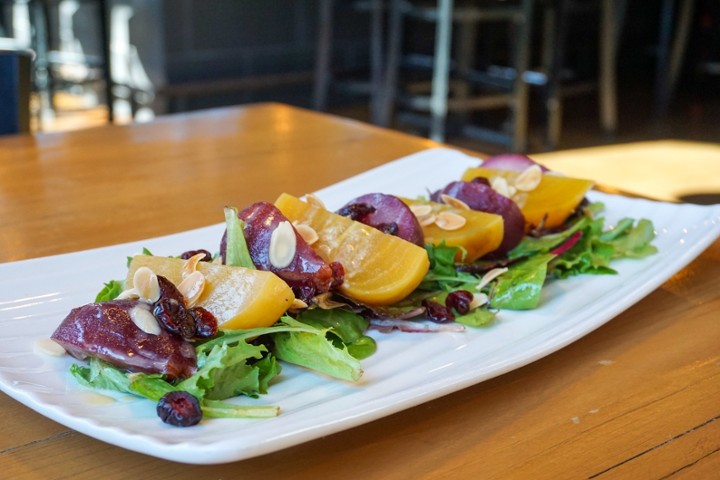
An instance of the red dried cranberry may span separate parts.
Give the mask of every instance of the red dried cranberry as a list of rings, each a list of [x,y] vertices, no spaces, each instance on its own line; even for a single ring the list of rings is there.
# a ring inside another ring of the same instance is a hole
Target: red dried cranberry
[[[329,264],[332,271],[333,280],[330,286],[330,290],[336,289],[344,282],[345,271],[343,266],[340,262],[334,261]]]
[[[352,203],[354,204],[347,205],[338,210],[336,214],[343,216],[348,217],[353,220],[362,222],[362,221],[366,216],[375,212],[376,211],[375,207],[367,203]]]
[[[453,309],[462,315],[468,313],[470,309],[470,304],[473,299],[473,295],[471,292],[464,290],[457,290],[449,294],[446,299],[446,307]]]
[[[202,411],[197,398],[185,391],[173,391],[164,395],[159,401],[156,408],[157,414],[163,422],[171,425],[184,427],[191,426],[198,424],[202,418]]]
[[[195,326],[195,337],[200,338],[210,338],[217,334],[218,328],[218,323],[216,317],[209,311],[202,307],[197,306],[192,308],[188,312],[189,316],[192,318]]]
[[[159,300],[166,299],[172,299],[176,301],[181,304],[184,304],[184,297],[174,284],[164,276],[159,275],[157,276],[160,289],[160,293]]]
[[[189,339],[194,337],[196,333],[195,321],[191,315],[189,315],[183,304],[172,298],[162,298],[154,304],[153,310],[153,314],[163,328],[169,332],[180,336]]]
[[[212,262],[212,254],[208,251],[204,249],[199,249],[195,250],[191,250],[184,252],[180,255],[180,258],[186,260],[198,254],[203,253],[205,256],[200,259],[200,261],[208,262]]]
[[[382,223],[376,226],[377,229],[386,234],[398,236],[399,227],[397,223],[395,222],[391,222],[389,223]]]
[[[424,300],[423,305],[426,311],[425,313],[431,321],[438,323],[448,323],[454,321],[455,317],[450,308],[444,306],[437,302],[432,300]]]
[[[475,183],[484,185],[489,186],[491,186],[489,179],[485,177],[476,177],[470,181],[472,182],[470,183]]]

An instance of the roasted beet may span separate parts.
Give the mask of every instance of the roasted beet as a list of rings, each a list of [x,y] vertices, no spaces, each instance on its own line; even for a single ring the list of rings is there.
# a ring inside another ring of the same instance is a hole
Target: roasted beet
[[[269,250],[271,235],[280,222],[289,220],[272,204],[265,202],[258,202],[241,211],[238,215],[246,224],[243,231],[253,263],[259,269],[273,272],[281,278],[291,287],[297,298],[306,300],[337,287],[342,281],[345,272],[340,264],[330,265],[323,260],[303,239],[296,231],[296,254],[287,267],[277,268],[269,260]],[[225,259],[226,243],[226,234],[222,237],[220,250],[223,260]]]
[[[523,171],[527,168],[533,165],[539,165],[543,172],[548,171],[548,169],[542,165],[536,162],[526,155],[509,153],[505,154],[501,154],[490,157],[484,160],[481,167],[492,169],[501,170],[510,170]]]
[[[377,228],[384,232],[389,233],[422,247],[424,243],[422,228],[415,216],[406,204],[396,196],[379,193],[369,193],[356,198],[345,205],[336,213],[342,215],[346,212],[353,213],[360,209],[353,207],[361,204],[363,215],[344,215],[365,224]]]
[[[525,220],[521,210],[514,201],[496,192],[490,187],[483,183],[475,182],[453,181],[443,189],[435,192],[431,196],[432,201],[441,201],[441,194],[445,194],[458,199],[462,201],[474,210],[501,215],[504,221],[504,234],[502,244],[488,256],[499,256],[503,255],[516,246],[524,236]]]
[[[150,316],[149,305],[138,300],[115,300],[109,302],[93,303],[73,309],[54,332],[51,338],[62,346],[73,356],[81,360],[90,357],[101,359],[120,368],[136,372],[165,374],[170,380],[187,378],[196,371],[197,361],[194,347],[188,342],[162,329],[159,334],[146,333],[133,322],[131,311],[135,309],[144,309],[146,314]]]

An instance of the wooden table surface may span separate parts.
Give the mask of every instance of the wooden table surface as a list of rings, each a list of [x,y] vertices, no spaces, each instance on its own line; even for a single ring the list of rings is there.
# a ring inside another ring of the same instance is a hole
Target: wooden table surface
[[[572,478],[720,478],[720,319],[720,242],[716,242],[699,258],[643,300],[596,331],[565,348],[523,368],[425,404],[349,430],[257,458],[224,465],[198,466],[173,463],[118,448],[67,429],[0,393],[0,477],[9,479],[86,478],[220,479],[415,478],[551,479]],[[160,118],[151,124],[102,127],[78,132],[0,138],[0,262],[75,251],[181,231],[218,222],[222,205],[274,199],[281,191],[303,194],[402,156],[437,145],[429,141],[349,121],[276,104],[269,104]]]

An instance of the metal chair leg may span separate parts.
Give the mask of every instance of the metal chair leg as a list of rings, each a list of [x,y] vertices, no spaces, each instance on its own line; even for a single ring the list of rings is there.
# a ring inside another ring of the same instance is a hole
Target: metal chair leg
[[[449,69],[452,27],[452,20],[453,0],[438,0],[438,17],[436,26],[434,63],[433,68],[432,91],[430,101],[430,113],[431,117],[430,134],[430,139],[440,142],[444,141],[445,133],[445,126],[447,115],[447,103],[449,76]]]
[[[331,45],[333,30],[333,20],[334,0],[321,0],[319,20],[319,30],[316,47],[315,73],[314,88],[314,109],[321,111],[326,110],[327,106],[328,92],[330,80]]]
[[[528,108],[529,86],[524,76],[529,69],[530,61],[530,47],[532,32],[532,16],[533,0],[523,0],[522,7],[522,14],[517,16],[515,25],[517,42],[515,49],[514,67],[516,72],[513,89],[512,113],[513,117],[512,151],[523,152],[527,150]]]

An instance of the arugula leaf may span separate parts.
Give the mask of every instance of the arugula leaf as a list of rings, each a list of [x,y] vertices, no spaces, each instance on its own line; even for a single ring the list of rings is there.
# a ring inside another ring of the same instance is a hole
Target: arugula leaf
[[[226,252],[225,265],[238,266],[250,269],[256,268],[251,258],[244,235],[243,231],[245,223],[239,219],[237,209],[230,207],[225,207],[224,212],[226,224]]]
[[[463,324],[472,327],[480,327],[490,325],[495,319],[498,312],[483,308],[475,308],[466,314],[457,316],[456,315],[455,322]]]
[[[124,290],[124,281],[120,280],[110,280],[109,282],[105,283],[103,289],[96,295],[95,302],[101,302],[113,300]]]
[[[479,284],[479,279],[472,274],[457,271],[455,267],[455,259],[458,256],[464,257],[464,254],[459,247],[445,245],[444,241],[439,245],[426,244],[425,246],[430,262],[430,268],[423,280],[418,288],[422,290],[441,290],[450,291],[462,288],[470,290],[475,285]]]

